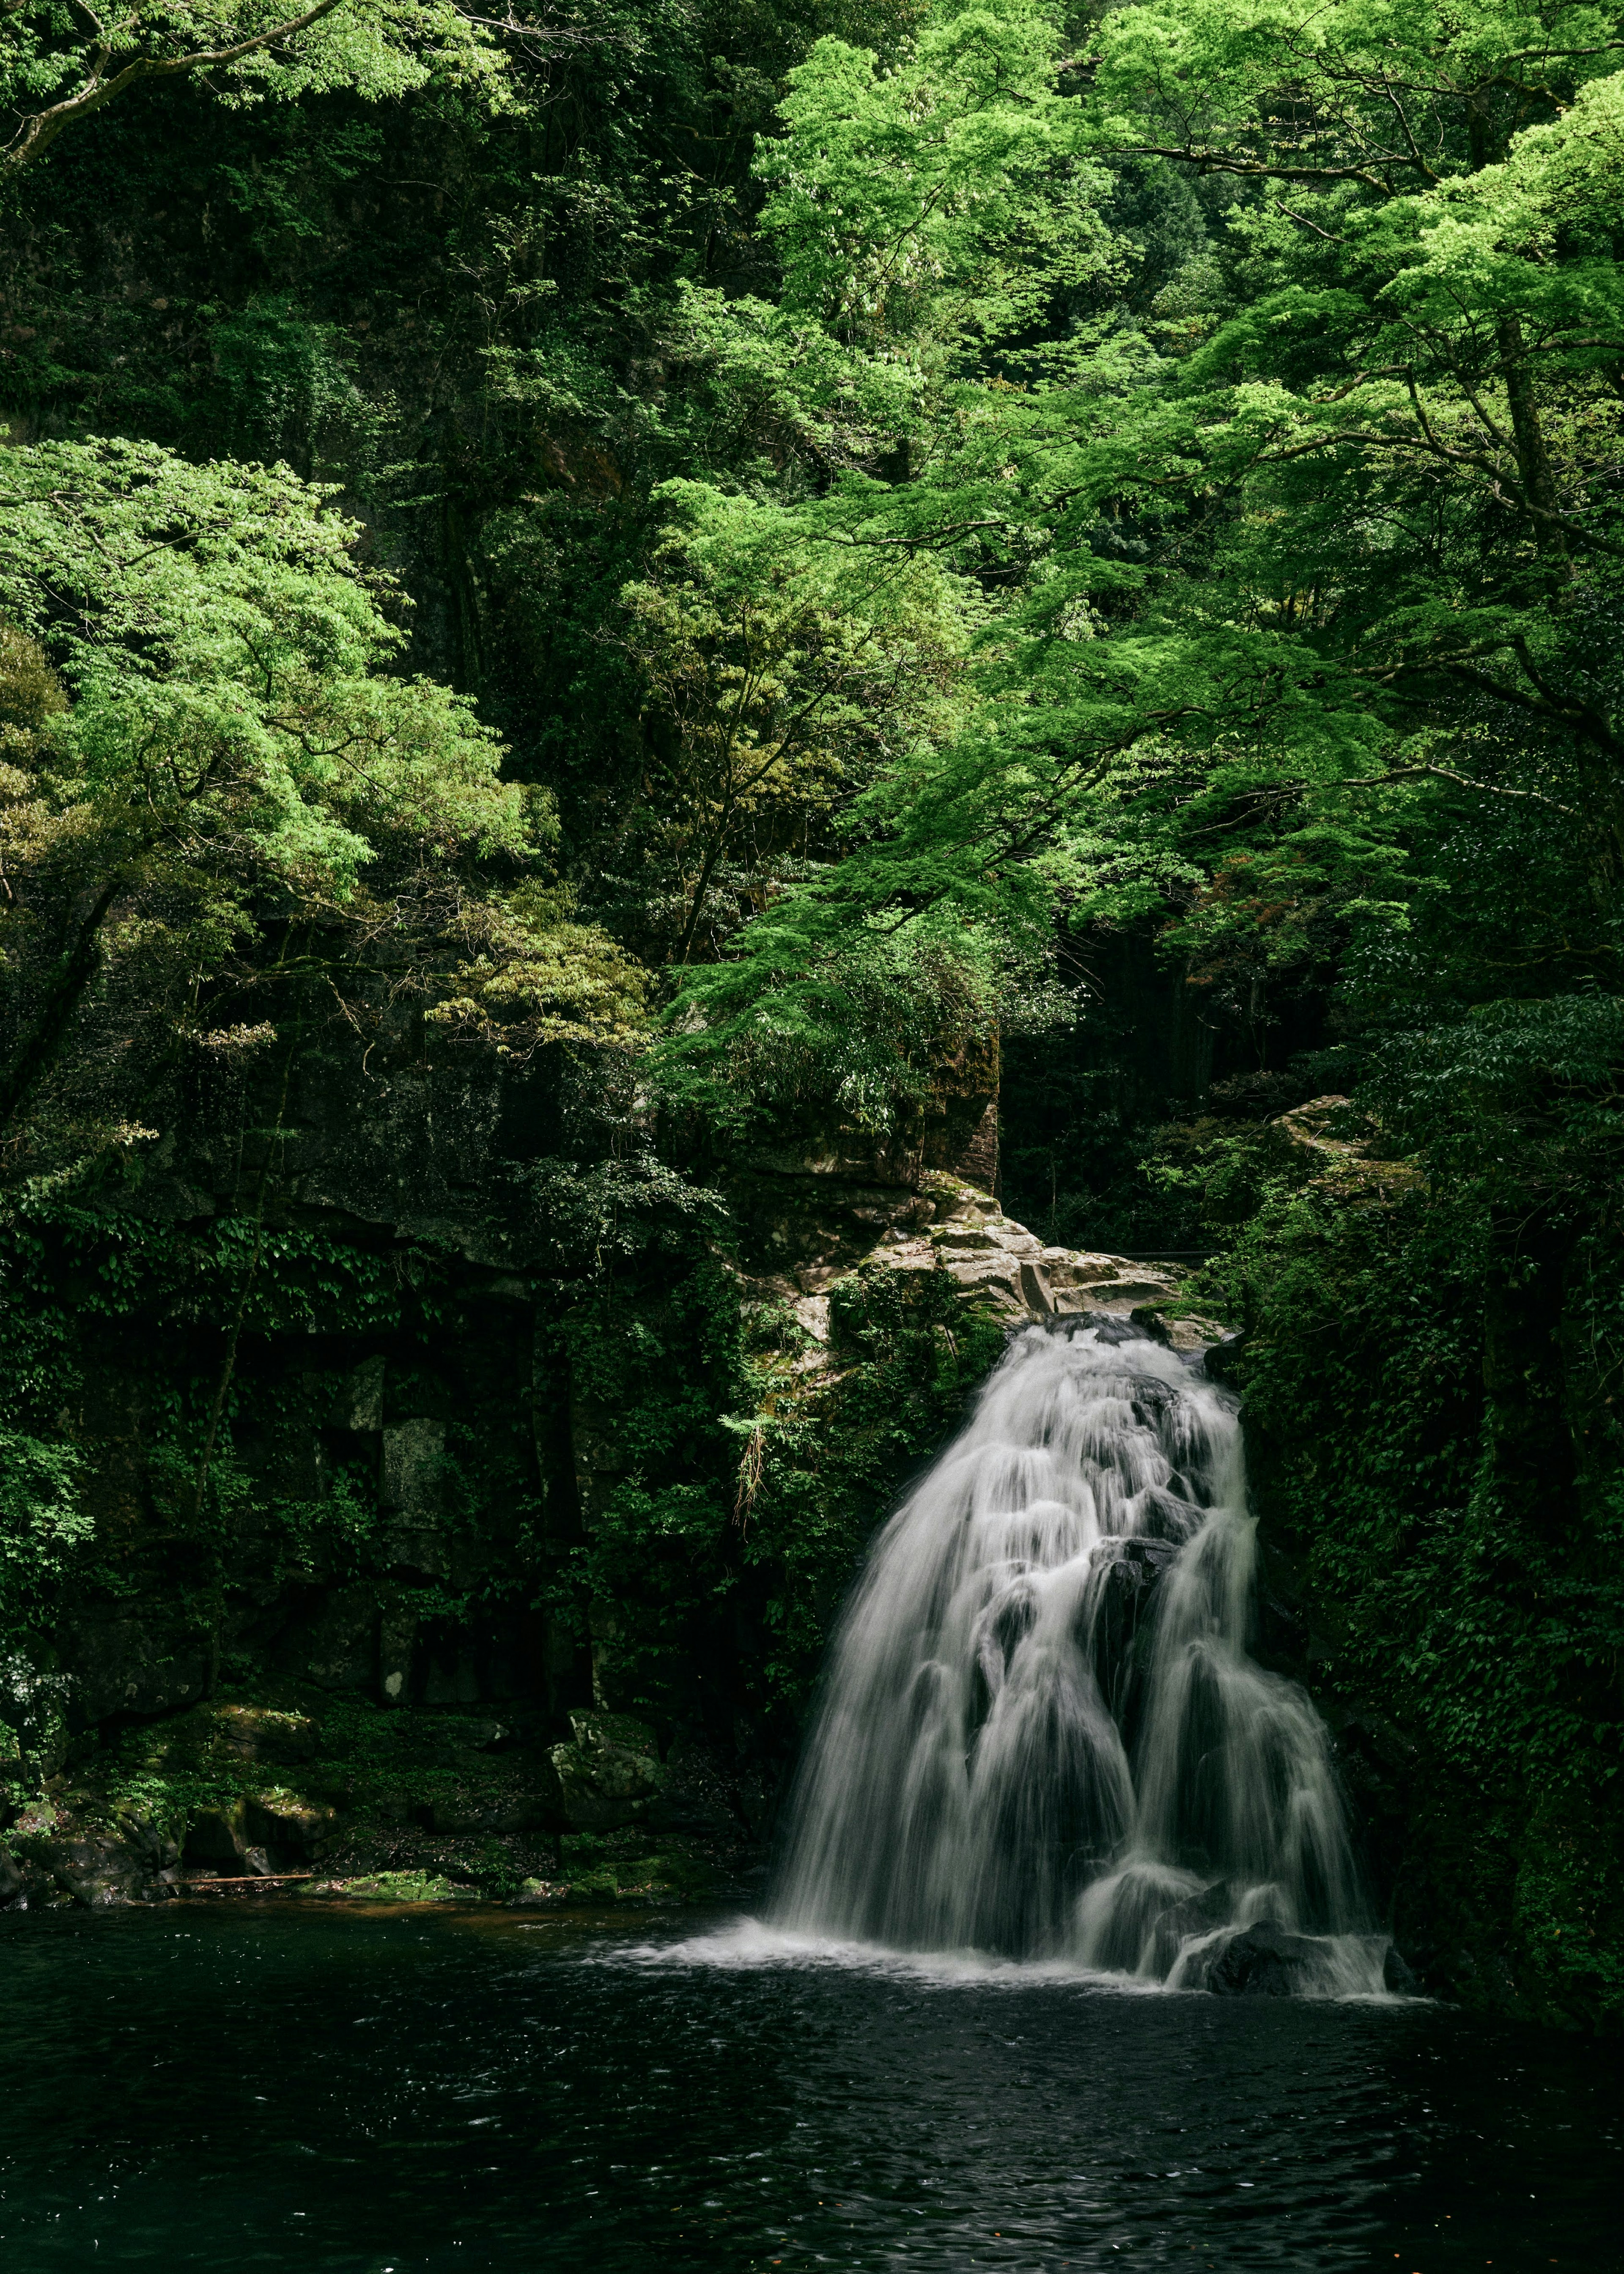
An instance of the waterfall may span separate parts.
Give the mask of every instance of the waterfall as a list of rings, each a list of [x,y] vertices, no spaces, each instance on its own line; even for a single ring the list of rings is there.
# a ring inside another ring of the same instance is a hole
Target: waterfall
[[[1168,1985],[1351,1994],[1381,1990],[1386,1938],[1372,1932],[1321,1722],[1301,1689],[1249,1659],[1256,1550],[1235,1400],[1182,1358],[1110,1320],[1023,1329],[983,1388],[971,1419],[884,1526],[841,1621],[800,1775],[775,1906],[778,1923],[794,1930],[917,1951],[980,1950],[1056,1959]]]

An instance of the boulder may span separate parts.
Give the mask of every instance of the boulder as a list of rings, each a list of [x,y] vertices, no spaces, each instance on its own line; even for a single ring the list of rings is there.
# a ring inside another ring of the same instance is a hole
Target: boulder
[[[318,1749],[318,1724],[302,1713],[250,1705],[204,1704],[153,1724],[141,1736],[141,1758],[150,1768],[197,1768],[248,1761],[282,1766],[296,1765],[310,1759]]]
[[[1142,1626],[1149,1630],[1156,1604],[1158,1582],[1178,1552],[1176,1543],[1160,1539],[1137,1538],[1122,1540],[1101,1572],[1091,1633],[1092,1658],[1097,1677],[1109,1682],[1112,1668],[1122,1668],[1127,1680],[1136,1679],[1132,1654],[1135,1639]]]
[[[319,1731],[315,1721],[304,1714],[249,1705],[228,1704],[200,1709],[212,1726],[211,1752],[217,1758],[233,1758],[280,1766],[293,1766],[311,1759],[317,1751]]]
[[[317,1859],[332,1841],[338,1828],[338,1812],[333,1805],[274,1788],[248,1796],[244,1810],[244,1828],[252,1845],[264,1849],[272,1861],[272,1868],[288,1868]]]
[[[1323,1954],[1313,1940],[1290,1932],[1274,1921],[1261,1921],[1237,1934],[1214,1952],[1206,1966],[1204,1987],[1220,1995],[1288,1997],[1312,1992],[1325,1973]]]
[[[242,1868],[246,1849],[254,1843],[248,1828],[246,1799],[239,1797],[233,1802],[199,1811],[190,1822],[185,1835],[184,1855],[187,1865],[200,1864],[229,1876]]]
[[[549,1757],[560,1780],[561,1813],[572,1831],[604,1831],[620,1828],[642,1819],[667,1780],[651,1729],[630,1715],[582,1711],[570,1713],[571,1741],[552,1747]]]
[[[1383,1960],[1383,1987],[1391,1994],[1408,1997],[1417,1997],[1423,1994],[1420,1984],[1415,1973],[1395,1946],[1389,1945]]]
[[[1138,1305],[1130,1314],[1132,1323],[1142,1329],[1148,1338],[1155,1340],[1184,1355],[1205,1350],[1223,1339],[1226,1331],[1220,1323],[1197,1315],[1171,1316],[1164,1305],[1154,1302]]]
[[[945,1270],[964,1293],[1014,1322],[1102,1312],[1124,1316],[1136,1306],[1171,1304],[1178,1293],[1178,1275],[1169,1269],[1136,1264],[1120,1257],[1046,1246],[1021,1224],[1004,1215],[995,1198],[962,1178],[937,1173],[925,1177],[921,1196],[933,1203],[934,1223],[895,1222],[869,1259],[898,1270]]]
[[[52,1843],[41,1855],[58,1886],[86,1909],[116,1908],[141,1901],[147,1895],[150,1878],[145,1856],[116,1839],[89,1837]]]

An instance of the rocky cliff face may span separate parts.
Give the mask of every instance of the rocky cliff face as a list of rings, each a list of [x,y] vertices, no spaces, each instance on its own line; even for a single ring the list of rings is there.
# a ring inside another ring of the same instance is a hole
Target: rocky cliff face
[[[1146,1322],[1181,1348],[1195,1348],[1222,1330],[1204,1321],[1162,1316],[1177,1302],[1181,1276],[1173,1269],[1116,1256],[1046,1246],[1003,1210],[994,1195],[960,1176],[930,1171],[900,1194],[859,1186],[818,1193],[810,1205],[799,1193],[786,1200],[787,1221],[801,1234],[816,1224],[821,1252],[792,1271],[763,1274],[754,1283],[759,1292],[781,1295],[817,1344],[829,1340],[830,1291],[853,1270],[868,1267],[901,1275],[944,1274],[961,1298],[1010,1324],[1094,1312],[1121,1319],[1142,1313]],[[842,1216],[847,1224],[876,1233],[871,1245],[853,1255],[853,1234],[840,1235]]]
[[[89,1534],[65,1555],[49,1615],[10,1643],[0,1677],[0,1902],[135,1901],[184,1883],[330,1879],[558,1888],[605,1872],[664,1886],[730,1869],[763,1831],[793,1726],[749,1701],[787,1619],[807,1667],[862,1543],[912,1460],[933,1449],[1004,1326],[1058,1313],[1159,1315],[1177,1294],[1171,1271],[1041,1246],[995,1200],[996,1061],[949,1067],[921,1127],[888,1151],[840,1135],[722,1164],[723,1214],[628,1241],[606,1273],[568,1251],[535,1197],[542,1104],[396,1065],[369,1101],[355,1058],[340,1056],[268,1131],[252,1087],[199,1112],[191,1151],[168,1147],[115,1205],[41,1223],[19,1299],[60,1319],[61,1425],[71,1440]],[[674,1554],[718,1557],[732,1622],[659,1625],[658,1595],[605,1561],[642,1495],[716,1498],[714,1444],[742,1442],[730,1517]],[[640,1618],[677,1669],[660,1712],[627,1715],[628,1634]],[[705,1337],[747,1349],[722,1382]],[[763,1547],[777,1462],[781,1507],[774,1550]],[[199,1457],[211,1405],[223,1417],[211,1458]]]

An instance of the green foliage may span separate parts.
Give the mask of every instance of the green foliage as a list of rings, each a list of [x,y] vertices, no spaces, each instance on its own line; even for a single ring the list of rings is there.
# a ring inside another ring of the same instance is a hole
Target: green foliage
[[[1055,78],[1064,33],[1056,11],[1026,1],[995,11],[974,4],[933,9],[905,56],[887,61],[836,39],[823,40],[792,73],[780,112],[787,132],[764,148],[756,168],[772,191],[762,217],[782,249],[786,305],[816,319],[837,336],[895,351],[899,342],[938,349],[1004,338],[1041,314],[1057,282],[1071,282],[1109,260],[1109,240],[1094,223],[1089,200],[1103,186],[1101,173],[1079,162],[1073,104],[1057,94]]]
[[[1500,1226],[1476,1198],[1415,1192],[1395,1201],[1357,1171],[1270,1192],[1213,1272],[1214,1291],[1247,1325],[1240,1359],[1252,1473],[1261,1498],[1275,1587],[1293,1593],[1316,1638],[1313,1676],[1378,1724],[1400,1728],[1430,1798],[1458,1791],[1465,1807],[1496,1823],[1513,1853],[1519,1892],[1506,1927],[1531,2007],[1569,2017],[1615,2007],[1624,1990],[1624,1924],[1613,1899],[1611,1864],[1624,1737],[1615,1675],[1624,1635],[1617,1391],[1624,1353],[1624,1281],[1612,1217],[1582,1238],[1566,1267],[1559,1306],[1567,1364],[1553,1374],[1547,1261],[1537,1226]],[[1400,1932],[1434,1936],[1450,1909],[1494,1908],[1489,1849],[1448,1854],[1454,1887],[1399,1883]]]
[[[738,1278],[709,1259],[695,1260],[658,1303],[609,1281],[560,1323],[582,1412],[580,1442],[590,1466],[603,1465],[603,1494],[584,1511],[586,1537],[563,1557],[551,1599],[563,1608],[574,1602],[592,1637],[598,1679],[620,1702],[668,1723],[707,1720],[744,1704],[767,1731],[792,1726],[804,1702],[835,1610],[883,1509],[950,1430],[1001,1345],[1002,1328],[966,1310],[950,1275],[898,1275],[876,1266],[838,1284],[831,1296],[832,1362],[828,1374],[805,1364],[809,1340],[791,1314],[770,1303],[741,1306]],[[724,1675],[731,1660],[736,1689],[731,1705]]]
[[[897,1274],[875,1264],[835,1284],[830,1298],[835,1378],[823,1386],[813,1373],[801,1387],[784,1382],[781,1359],[757,1376],[766,1405],[742,1446],[738,1517],[765,1637],[760,1682],[769,1700],[799,1706],[806,1697],[837,1610],[873,1533],[876,1517],[951,1433],[1003,1344],[1002,1326],[966,1307],[948,1273]]]
[[[403,1611],[451,1625],[523,1600],[590,1639],[598,1678],[667,1725],[788,1727],[874,1517],[946,1430],[996,1340],[936,1281],[868,1272],[834,1290],[829,1347],[733,1271],[721,1180],[740,1146],[914,1136],[944,1062],[1004,1045],[1006,1197],[1076,1244],[1215,1249],[1212,1300],[1240,1320],[1269,1525],[1325,1646],[1304,1677],[1393,1712],[1438,1773],[1440,1825],[1490,1824],[1500,1865],[1455,1860],[1562,2012],[1599,2007],[1620,1940],[1605,1901],[1617,1737],[1617,1244],[1624,847],[1617,259],[1624,48],[1605,8],[1153,0],[1069,24],[1046,6],[583,4],[503,29],[350,0],[198,88],[150,87],[108,106],[15,192],[1,372],[14,421],[0,526],[0,827],[8,1265],[4,1622],[41,1682],[50,1603],[147,1583],[217,1606],[232,1542],[255,1536],[279,1582],[319,1586],[372,1570],[378,1505],[362,1463],[273,1487],[259,1454],[381,1337],[405,1370],[463,1329],[442,1255],[311,1233],[292,1212],[299,1098],[351,1059],[430,1111],[505,1123],[475,1231],[549,1276],[536,1363],[575,1439],[543,1476],[481,1423],[449,1420],[442,1487],[486,1560],[401,1584]],[[226,1095],[258,1147],[230,1217],[139,1231]],[[97,1336],[145,1389],[139,1480],[115,1509],[81,1422]],[[25,7],[4,36],[20,111],[75,95],[86,42],[65,14]],[[110,60],[179,61],[177,44],[269,19],[133,13]],[[331,1343],[297,1388],[267,1357],[297,1333]]]
[[[20,122],[0,155],[0,171],[13,175],[41,158],[66,128],[149,79],[199,74],[227,103],[240,106],[270,98],[288,100],[345,87],[372,101],[398,96],[437,76],[484,81],[499,64],[484,27],[440,0],[314,0],[314,5],[267,5],[262,0],[192,0],[184,9],[139,0],[104,24],[40,0],[24,0],[8,11],[0,37],[0,103]]]
[[[525,851],[532,841],[523,794],[498,780],[494,740],[448,690],[380,676],[377,666],[404,644],[352,561],[357,534],[318,493],[281,471],[218,463],[199,470],[148,444],[45,444],[10,452],[0,565],[0,607],[47,645],[78,699],[61,724],[63,794],[78,802],[159,810],[169,833],[187,823],[198,835],[242,832],[246,850],[281,885],[348,899],[360,867],[389,841],[419,842],[441,855],[468,841],[485,853]]]
[[[239,1378],[226,1404],[220,1450],[199,1492],[199,1456],[222,1367],[217,1323],[237,1300],[251,1335],[343,1337],[430,1331],[438,1322],[446,1269],[439,1258],[380,1256],[318,1233],[266,1231],[252,1273],[253,1226],[230,1217],[183,1239],[131,1216],[34,1202],[0,1229],[5,1278],[0,1326],[7,1382],[0,1417],[9,1450],[6,1492],[0,1498],[0,1650],[33,1649],[60,1627],[67,1607],[97,1598],[126,1599],[156,1585],[193,1591],[237,1540],[251,1511],[274,1581],[340,1580],[356,1573],[377,1518],[375,1480],[339,1466],[318,1500],[268,1492],[234,1454],[234,1437],[310,1426],[312,1379]],[[111,1365],[145,1419],[136,1506],[109,1502],[105,1481],[86,1493],[107,1457],[85,1409]],[[343,1358],[331,1367],[326,1401],[336,1410],[349,1368]],[[168,1338],[170,1364],[154,1367],[149,1338],[154,1329]]]
[[[31,765],[7,768],[0,832],[10,871],[5,996],[15,1041],[0,1083],[0,1119],[13,1121],[66,1058],[71,1088],[57,1107],[69,1148],[82,1145],[87,1098],[72,1094],[72,1043],[96,1079],[96,1007],[126,1019],[131,995],[144,1005],[148,1050],[185,1040],[212,1051],[251,1050],[275,1041],[271,1021],[212,1023],[207,991],[278,930],[282,963],[317,937],[343,968],[389,965],[395,990],[439,996],[434,1019],[515,1055],[559,1040],[624,1039],[640,1025],[644,985],[618,949],[532,874],[556,830],[546,798],[500,778],[501,749],[465,699],[434,682],[387,673],[404,639],[382,612],[387,584],[357,569],[355,530],[283,469],[189,465],[150,444],[46,444],[11,453],[11,494],[0,542],[0,605],[52,654],[73,696],[34,731]],[[32,663],[10,650],[19,704]],[[114,1141],[159,1133],[115,1118]]]

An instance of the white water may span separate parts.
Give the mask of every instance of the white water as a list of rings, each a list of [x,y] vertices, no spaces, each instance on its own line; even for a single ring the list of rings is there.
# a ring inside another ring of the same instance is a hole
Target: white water
[[[973,1419],[884,1527],[840,1625],[797,1788],[774,1921],[785,1931],[915,1952],[969,1952],[1078,1965],[1174,1988],[1204,1986],[1214,1962],[1246,1928],[1264,1922],[1313,1941],[1293,1948],[1290,1986],[1306,1994],[1379,1994],[1387,1938],[1372,1933],[1321,1723],[1303,1690],[1248,1658],[1256,1553],[1234,1399],[1155,1343],[1034,1327],[1019,1335],[981,1391]]]

